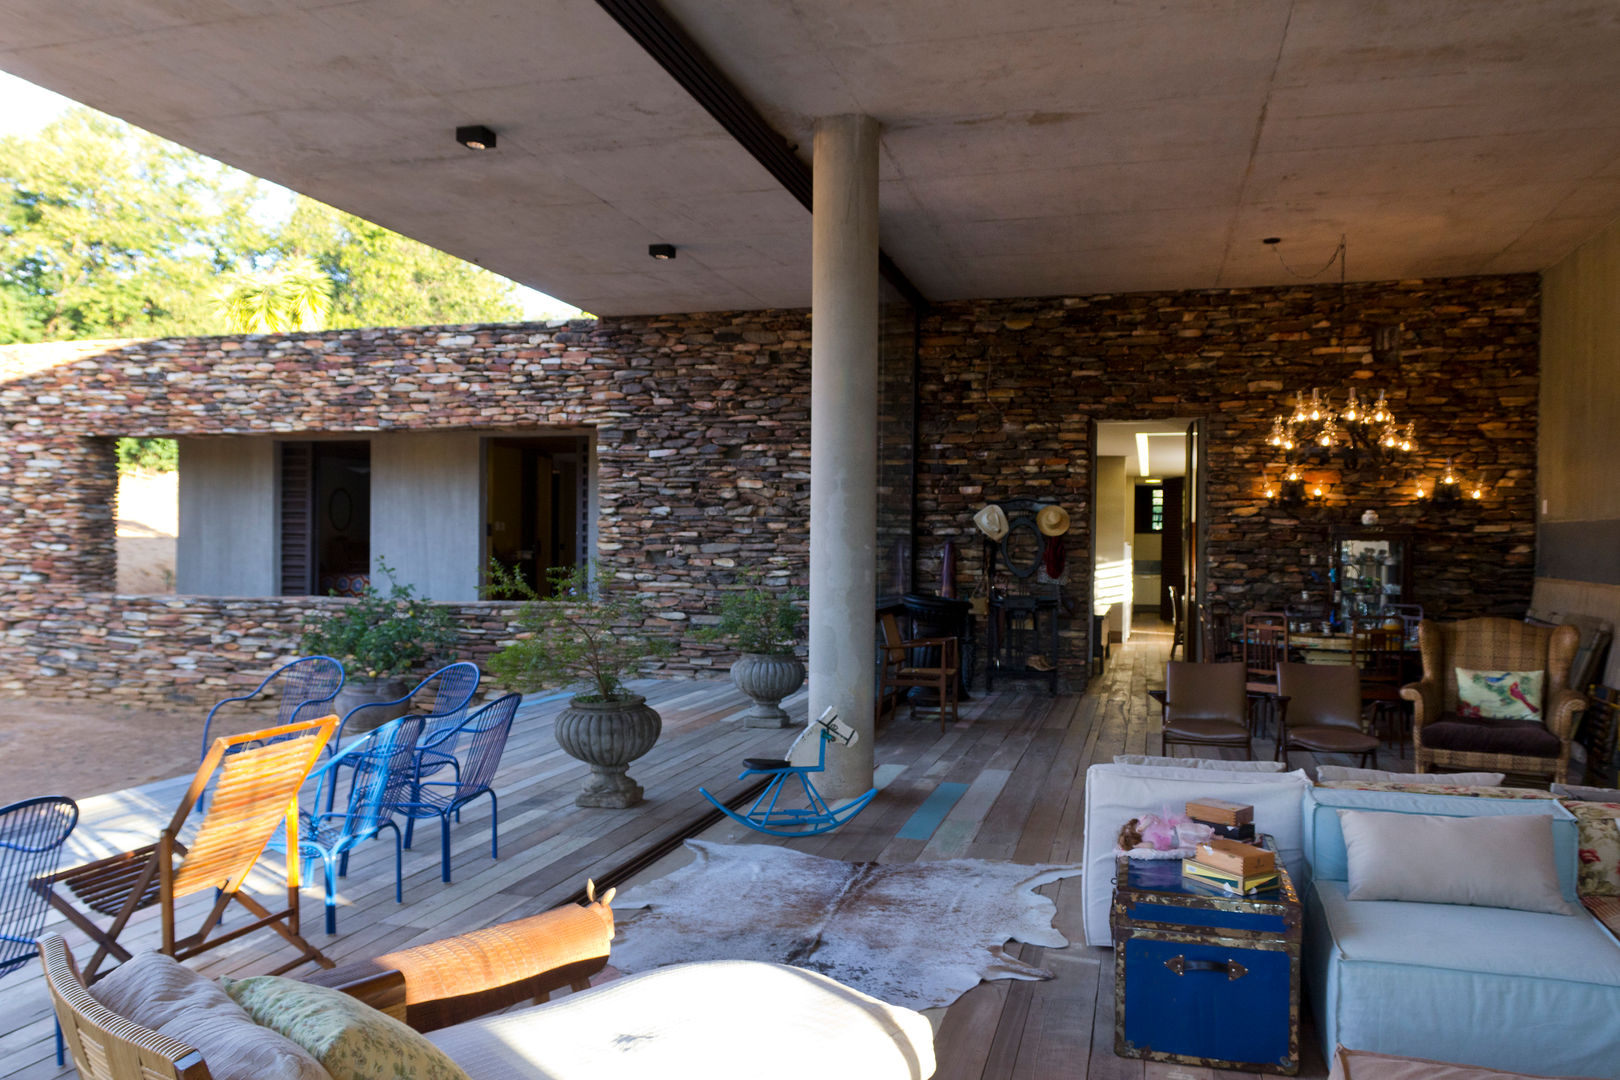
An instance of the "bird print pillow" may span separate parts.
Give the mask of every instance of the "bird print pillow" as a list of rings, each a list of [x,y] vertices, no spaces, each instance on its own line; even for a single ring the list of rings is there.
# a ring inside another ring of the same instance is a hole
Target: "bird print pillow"
[[[1458,693],[1458,714],[1463,717],[1538,721],[1542,720],[1542,703],[1543,671],[1495,671],[1460,668],[1456,669]]]

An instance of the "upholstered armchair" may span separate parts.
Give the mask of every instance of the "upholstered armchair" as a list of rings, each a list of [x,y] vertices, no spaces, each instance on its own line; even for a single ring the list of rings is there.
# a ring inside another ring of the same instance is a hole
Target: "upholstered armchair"
[[[1585,696],[1569,686],[1570,671],[1580,636],[1573,626],[1543,627],[1504,618],[1478,618],[1450,623],[1422,621],[1419,635],[1423,669],[1422,681],[1402,687],[1401,696],[1414,704],[1413,735],[1416,772],[1425,773],[1436,767],[1497,770],[1548,777],[1560,783],[1567,780],[1571,738],[1577,717],[1586,704]],[[1540,714],[1540,720],[1511,720],[1459,715],[1457,668],[1494,671],[1545,671],[1540,701],[1531,703]]]

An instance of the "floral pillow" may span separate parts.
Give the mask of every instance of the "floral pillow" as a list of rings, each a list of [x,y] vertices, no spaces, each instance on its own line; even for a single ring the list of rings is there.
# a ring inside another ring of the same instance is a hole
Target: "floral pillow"
[[[1458,715],[1463,717],[1538,721],[1542,719],[1541,701],[1544,671],[1497,671],[1459,668],[1455,668],[1458,691]]]
[[[1578,849],[1579,862],[1577,891],[1580,896],[1620,896],[1620,803],[1585,802],[1565,799],[1562,804],[1577,817],[1579,830]]]
[[[417,1080],[469,1080],[465,1072],[426,1038],[399,1021],[338,990],[275,976],[255,976],[239,980],[221,979],[224,990],[257,1023],[275,1031],[310,1052],[335,1080],[390,1080],[407,1077]]]

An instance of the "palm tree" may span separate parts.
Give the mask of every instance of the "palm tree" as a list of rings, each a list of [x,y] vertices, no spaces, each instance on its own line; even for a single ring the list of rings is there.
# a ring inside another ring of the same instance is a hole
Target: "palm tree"
[[[324,328],[332,304],[332,281],[311,258],[300,256],[286,259],[268,270],[232,273],[216,294],[217,305],[231,332],[264,333],[282,333],[294,331],[316,331]]]

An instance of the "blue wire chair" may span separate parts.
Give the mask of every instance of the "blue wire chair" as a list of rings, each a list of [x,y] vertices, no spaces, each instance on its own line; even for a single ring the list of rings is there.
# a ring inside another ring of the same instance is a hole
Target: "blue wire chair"
[[[453,754],[454,744],[453,733],[466,716],[466,711],[481,679],[481,673],[477,665],[470,662],[456,662],[441,668],[426,677],[404,696],[391,701],[366,703],[355,707],[345,714],[330,749],[335,750],[349,721],[369,710],[393,710],[388,719],[413,709],[419,696],[426,698],[428,690],[432,688],[432,702],[425,712],[418,713],[425,722],[421,741],[435,744],[447,754]],[[327,810],[331,810],[335,786],[327,789]]]
[[[79,810],[74,800],[61,796],[42,796],[0,807],[0,977],[39,955],[36,942],[43,931],[51,893],[52,877],[58,869],[65,842],[78,822]],[[60,1025],[56,1028],[56,1062],[63,1066],[65,1056]]]
[[[259,723],[258,727],[279,727],[328,715],[333,711],[328,705],[338,694],[344,684],[344,672],[341,664],[333,658],[319,655],[296,659],[268,675],[252,692],[220,700],[210,710],[205,723],[199,760],[205,759],[212,744],[210,732],[212,722],[222,707],[233,703],[250,701],[277,680],[281,680],[280,692],[281,698],[274,723]],[[244,744],[234,750],[246,749],[248,745]]]
[[[789,749],[789,755],[802,739],[815,733],[818,744],[818,760],[814,766],[794,766],[786,759],[745,759],[739,781],[757,775],[771,778],[749,809],[740,814],[727,806],[701,786],[699,793],[729,818],[756,831],[782,837],[801,837],[818,835],[835,829],[857,815],[876,796],[876,786],[837,808],[827,803],[814,786],[810,775],[824,771],[826,744],[832,740],[849,747],[857,740],[857,733],[839,720],[830,706],[817,720],[809,724]],[[784,788],[795,778],[807,802],[806,807],[783,807],[778,804]]]
[[[491,858],[498,859],[498,799],[491,786],[517,709],[522,699],[520,694],[508,694],[480,708],[436,744],[429,744],[425,738],[419,746],[417,772],[408,801],[398,808],[407,818],[403,847],[411,848],[415,819],[439,818],[441,826],[441,878],[448,884],[451,880],[450,817],[458,818],[461,807],[486,793],[491,801]],[[443,768],[447,764],[454,766],[454,779],[438,780],[422,779],[426,775]],[[467,740],[464,752],[458,758],[440,749],[447,743],[453,747],[463,737]]]
[[[297,852],[307,869],[318,857],[324,865],[325,928],[328,935],[336,932],[336,878],[346,875],[350,851],[363,841],[379,835],[384,829],[393,830],[396,848],[396,903],[402,903],[402,836],[393,816],[409,793],[414,774],[415,753],[424,725],[423,716],[409,713],[357,739],[309,774],[318,779],[313,806],[331,805],[341,766],[351,770],[349,793],[342,811],[301,812]],[[286,853],[286,840],[284,832],[270,842],[269,848]]]

